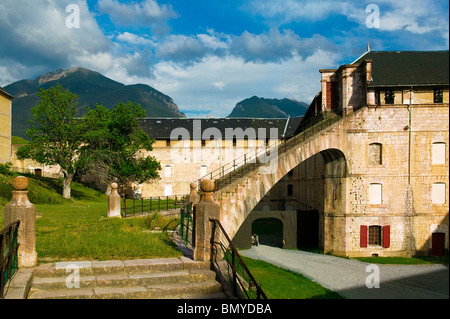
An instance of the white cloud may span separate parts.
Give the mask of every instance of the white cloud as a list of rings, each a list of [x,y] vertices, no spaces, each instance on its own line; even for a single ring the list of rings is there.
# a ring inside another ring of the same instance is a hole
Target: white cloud
[[[192,63],[210,55],[221,57],[225,57],[231,55],[244,58],[247,61],[257,61],[261,62],[278,61],[292,58],[294,53],[306,57],[314,53],[318,49],[333,51],[335,47],[332,43],[322,36],[316,35],[310,38],[301,38],[291,30],[286,30],[270,29],[269,31],[259,34],[255,34],[245,31],[239,36],[212,32],[211,30],[209,34],[185,35],[171,35],[162,39],[155,49],[157,58],[178,62],[182,61]]]
[[[153,40],[128,32],[122,32],[124,33],[119,33],[115,38],[116,41],[123,42],[135,45],[145,45],[153,47],[157,45],[156,44]]]
[[[122,3],[116,0],[99,0],[97,6],[100,13],[109,15],[112,22],[116,25],[128,26],[133,25],[139,25],[140,27],[159,28],[165,28],[165,22],[170,19],[175,18],[178,16],[171,5],[165,5],[167,4],[160,5],[154,0],[144,0],[140,2],[136,2]]]
[[[257,14],[272,21],[277,21],[278,24],[283,24],[291,22],[314,21],[324,20],[332,14],[345,12],[350,4],[348,1],[318,0],[253,0],[243,7],[248,7]]]
[[[295,54],[293,58],[277,62],[269,62],[263,63],[248,61],[240,57],[230,55],[225,57],[207,56],[198,61],[186,66],[180,63],[169,61],[157,63],[154,67],[155,78],[149,84],[172,97],[181,109],[189,116],[201,114],[209,114],[219,118],[229,115],[236,104],[240,101],[253,95],[271,98],[290,98],[309,103],[316,93],[320,91],[320,74],[317,69],[336,66],[340,56],[319,49],[307,59]],[[212,90],[211,86],[217,89]]]
[[[53,68],[62,68],[69,67],[74,57],[81,57],[109,50],[111,43],[103,34],[88,9],[86,0],[75,0],[71,1],[80,8],[80,28],[66,28],[66,19],[68,15],[65,11],[65,6],[59,2],[40,0],[31,1],[21,0],[3,0],[0,4],[0,44],[0,64],[9,65],[11,69],[34,71],[44,69],[48,72]],[[17,72],[11,71],[11,75]]]
[[[379,0],[375,1],[371,0],[358,1],[340,0],[253,0],[243,7],[249,9],[257,15],[262,16],[269,25],[273,25],[280,26],[289,23],[297,23],[322,21],[334,15],[339,15],[345,17],[350,21],[358,22],[360,27],[365,27],[365,20],[368,15],[365,11],[368,4],[374,4],[378,6],[380,10],[380,31],[394,31],[405,30],[414,34],[422,34],[432,32],[439,32],[444,39],[448,39],[448,9],[444,11],[445,5],[444,1],[428,0],[407,0],[403,1],[393,0]]]

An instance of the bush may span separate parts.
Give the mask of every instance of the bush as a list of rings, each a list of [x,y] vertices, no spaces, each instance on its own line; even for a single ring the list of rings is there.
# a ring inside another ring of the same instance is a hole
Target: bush
[[[4,164],[0,164],[0,174],[7,175],[11,175],[13,174],[10,170],[12,166],[12,163],[6,163]]]

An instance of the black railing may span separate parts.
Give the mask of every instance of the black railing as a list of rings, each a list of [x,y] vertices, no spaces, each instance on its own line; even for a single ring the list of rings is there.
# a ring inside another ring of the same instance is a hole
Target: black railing
[[[193,204],[192,202],[187,204],[180,209],[180,225],[179,232],[181,240],[188,246],[192,246],[194,245],[193,238],[194,240],[193,233],[194,224],[193,221]]]
[[[121,202],[121,215],[124,217],[129,217],[148,214],[156,212],[166,211],[178,209],[184,206],[186,201],[187,195],[174,195],[170,196],[160,196],[144,198],[137,199],[133,198],[127,198],[124,195]]]
[[[18,270],[18,249],[19,245],[18,240],[18,233],[20,221],[18,220],[8,225],[2,230],[0,232],[0,299],[3,299],[6,285]]]
[[[258,283],[254,278],[242,259],[237,250],[219,220],[215,219],[209,219],[213,223],[211,241],[211,260],[212,266],[216,272],[221,277],[221,281],[226,285],[231,288],[231,291],[235,297],[249,299],[267,299],[267,297]],[[220,229],[220,232],[216,233],[216,229]]]
[[[259,167],[269,164],[273,156],[278,156],[312,136],[327,128],[334,123],[343,118],[331,113],[330,115],[321,115],[301,124],[298,130],[300,132],[293,137],[282,142],[275,141],[268,145],[256,147],[251,151],[220,167],[197,180],[199,186],[202,179],[209,179],[215,181],[215,190],[217,191],[239,179]]]

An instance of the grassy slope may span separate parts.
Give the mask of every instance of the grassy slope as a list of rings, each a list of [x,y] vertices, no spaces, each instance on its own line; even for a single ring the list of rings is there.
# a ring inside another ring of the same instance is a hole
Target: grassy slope
[[[30,184],[29,189],[29,199],[36,207],[37,216],[36,227],[36,246],[39,262],[54,260],[99,260],[145,258],[155,258],[179,256],[183,254],[175,246],[167,233],[150,233],[151,229],[158,225],[161,229],[172,220],[154,217],[130,219],[107,219],[107,197],[100,192],[74,182],[72,192],[73,200],[66,200],[61,197],[62,180],[56,180],[28,175]],[[11,182],[16,175],[0,175],[0,228],[3,228],[3,207],[9,201],[12,188]]]

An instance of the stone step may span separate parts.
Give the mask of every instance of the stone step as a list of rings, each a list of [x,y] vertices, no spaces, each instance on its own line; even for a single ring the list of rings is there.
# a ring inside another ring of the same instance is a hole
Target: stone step
[[[93,276],[80,276],[79,284],[79,288],[117,287],[136,286],[144,286],[153,284],[176,283],[183,283],[207,281],[214,281],[216,274],[210,270],[198,269],[200,270],[179,270],[168,272],[144,273],[131,273],[133,274],[121,273],[109,274]],[[52,290],[64,289],[73,284],[72,277],[63,276],[65,277],[35,277],[31,286],[35,289],[48,290]]]
[[[165,272],[186,269],[209,269],[210,265],[209,262],[197,262],[183,256],[178,258],[141,259],[120,261],[121,260],[105,261],[83,261],[63,262],[44,264],[35,268],[33,273],[35,277],[61,277],[73,272],[76,268],[82,276],[91,276],[109,274],[155,272]]]
[[[207,282],[173,283],[143,286],[108,287],[88,288],[81,288],[50,290],[32,290],[28,299],[145,299],[188,298],[191,296],[203,296],[204,299],[211,294],[210,298],[216,298],[221,299],[227,297],[222,292],[222,287],[217,281],[207,281]]]
[[[195,298],[222,299],[227,297],[222,292],[222,286],[215,280],[216,276],[215,272],[211,271],[209,262],[197,262],[184,256],[177,258],[142,259],[119,261],[121,260],[107,261],[80,261],[53,263],[37,266],[33,272],[33,279],[28,299],[119,299],[124,298],[129,299],[152,298]],[[79,273],[79,285],[75,285],[74,279]]]

